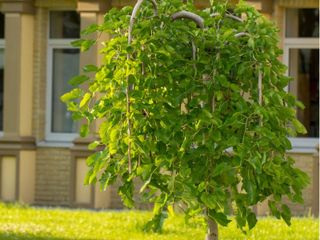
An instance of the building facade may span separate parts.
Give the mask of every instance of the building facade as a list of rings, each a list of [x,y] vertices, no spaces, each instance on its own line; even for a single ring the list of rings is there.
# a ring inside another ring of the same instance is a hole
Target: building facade
[[[103,16],[111,7],[121,7],[135,2],[127,0],[0,0],[0,171],[0,201],[16,201],[39,205],[100,208],[118,208],[122,206],[114,186],[103,192],[99,192],[99,187],[83,186],[83,181],[86,171],[85,159],[90,153],[87,149],[87,144],[91,139],[80,139],[77,134],[78,126],[72,121],[71,116],[59,99],[61,95],[69,90],[68,80],[79,73],[82,67],[88,64],[99,64],[101,60],[98,55],[99,46],[93,47],[90,51],[80,54],[79,49],[71,47],[70,43],[80,37],[80,31],[91,24],[103,22]],[[289,66],[287,74],[294,78],[287,89],[306,105],[305,111],[298,111],[298,117],[308,129],[308,135],[291,139],[293,150],[287,153],[295,158],[299,167],[310,175],[312,183],[304,192],[305,204],[301,206],[292,206],[294,214],[306,214],[310,211],[317,215],[319,202],[319,161],[316,157],[319,135],[319,0],[252,0],[248,2],[277,24],[280,30],[281,47],[284,49],[283,62]],[[255,211],[264,215],[267,211],[265,204],[260,204]],[[205,7],[209,1],[195,1],[198,7]],[[102,36],[107,41],[108,36]]]

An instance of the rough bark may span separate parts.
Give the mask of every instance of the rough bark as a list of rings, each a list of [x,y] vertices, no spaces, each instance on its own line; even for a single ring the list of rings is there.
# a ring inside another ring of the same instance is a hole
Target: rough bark
[[[205,239],[206,240],[218,240],[218,226],[216,222],[208,217],[207,218],[208,231]]]

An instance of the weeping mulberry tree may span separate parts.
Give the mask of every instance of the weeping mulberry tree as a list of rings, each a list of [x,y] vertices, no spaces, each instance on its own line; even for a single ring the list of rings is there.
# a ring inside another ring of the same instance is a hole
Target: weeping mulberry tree
[[[143,182],[140,193],[144,200],[154,203],[154,218],[146,225],[146,229],[159,231],[168,212],[172,210],[172,206],[180,207],[188,217],[200,214],[206,218],[208,225],[207,239],[218,239],[217,224],[225,226],[231,221],[229,215],[234,214],[237,226],[244,231],[253,228],[257,221],[253,206],[262,201],[267,201],[271,214],[290,225],[290,209],[282,201],[284,196],[293,202],[303,203],[301,190],[309,183],[306,174],[294,167],[294,160],[285,154],[292,147],[287,137],[306,132],[304,127],[296,118],[296,108],[302,106],[295,98],[284,90],[290,79],[285,76],[286,68],[278,59],[282,52],[278,47],[278,29],[252,7],[243,2],[233,6],[223,3],[212,1],[209,8],[202,10],[195,9],[192,3],[179,0],[138,0],[134,7],[125,7],[120,10],[112,9],[105,16],[103,24],[91,26],[82,32],[88,36],[74,43],[84,51],[94,44],[101,44],[98,39],[90,39],[90,34],[94,32],[111,34],[112,39],[103,43],[101,53],[104,63],[99,66],[85,66],[83,75],[73,78],[70,82],[75,88],[61,97],[73,114],[75,120],[85,119],[87,123],[82,126],[80,133],[84,137],[88,134],[90,127],[97,119],[100,123],[97,140],[90,144],[89,148],[96,151],[86,160],[89,170],[84,183],[93,184],[99,181],[102,191],[119,179],[121,183],[118,192],[127,207],[134,207],[134,185],[136,178]]]

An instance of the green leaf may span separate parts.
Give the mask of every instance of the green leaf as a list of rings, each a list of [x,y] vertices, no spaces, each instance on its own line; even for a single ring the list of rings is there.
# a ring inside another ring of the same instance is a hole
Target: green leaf
[[[210,218],[218,223],[223,226],[226,226],[231,222],[225,214],[221,212],[217,212],[214,210],[209,210],[209,213],[208,214]]]
[[[303,110],[304,108],[305,110],[305,107],[303,103],[303,102],[297,100],[296,102],[296,106]]]
[[[287,205],[283,204],[282,204],[281,208],[282,208],[281,216],[289,227],[291,224],[291,212]]]
[[[217,142],[221,141],[222,137],[221,132],[218,130],[214,130],[212,134],[212,139]]]
[[[200,200],[201,198],[201,200],[207,207],[211,209],[215,209],[217,205],[216,199],[214,194],[210,194],[206,192],[203,192],[201,195]]]
[[[247,179],[244,179],[243,184],[243,186],[247,193],[248,194],[249,200],[251,204],[255,202],[256,194],[256,188],[254,183]]]
[[[95,141],[93,142],[88,145],[88,149],[91,150],[97,149],[95,148],[101,144],[99,141]]]
[[[166,218],[168,218],[168,213],[165,211],[159,211],[159,213],[155,215],[154,216],[152,220],[147,223],[144,227],[144,231],[148,232],[149,231],[158,232],[159,234],[162,230],[163,225]]]
[[[73,86],[74,86],[74,87],[82,84],[90,79],[88,76],[84,75],[81,75],[73,77],[71,80],[70,79],[68,83]]]
[[[96,40],[89,40],[82,39],[74,41],[70,44],[72,44],[72,46],[76,47],[80,47],[81,52],[88,51],[86,50],[90,49],[90,47],[96,43]]]
[[[81,108],[85,106],[86,104],[87,106],[87,104],[91,98],[92,94],[91,96],[91,93],[86,93],[83,97],[83,98],[80,103],[79,106]]]
[[[224,96],[223,97],[223,92],[221,91],[217,91],[215,94],[217,100],[220,101],[222,100]]]
[[[125,182],[120,188],[119,186],[118,192],[121,197],[122,200],[125,206],[129,207],[127,208],[132,208],[134,207],[133,194],[133,186],[132,182]]]
[[[66,93],[60,97],[60,98],[62,102],[69,102],[71,100],[79,98],[83,95],[83,90],[82,90],[78,88],[71,90],[70,92]]]
[[[280,212],[276,206],[276,203],[273,201],[269,200],[268,203],[269,208],[271,211],[272,215],[279,219],[280,217]]]
[[[87,136],[89,132],[89,128],[88,124],[83,124],[80,129],[80,136],[82,137],[86,137]]]
[[[297,132],[303,134],[307,134],[307,130],[306,129],[300,121],[296,119],[293,119],[292,122]]]
[[[86,72],[96,72],[100,69],[96,66],[94,65],[87,65],[83,67],[83,71]]]
[[[223,163],[225,162],[221,163],[215,166],[213,171],[212,176],[213,177],[217,176],[226,171],[229,171],[230,169],[230,168],[227,163]]]
[[[91,184],[95,184],[96,180],[96,172],[93,171],[93,169],[90,169],[87,173],[85,178],[84,180],[84,184],[86,185]]]
[[[247,219],[248,225],[250,230],[255,227],[256,223],[257,223],[257,219],[255,214],[252,212],[251,212],[247,215]]]
[[[255,43],[253,38],[249,38],[248,42],[248,46],[253,49],[255,48]]]
[[[93,24],[87,27],[83,30],[81,31],[81,35],[87,35],[95,32],[99,29],[99,25],[95,24]]]
[[[232,29],[228,29],[223,33],[222,38],[226,40],[228,37],[229,39],[229,37],[234,35],[234,30]]]
[[[146,180],[141,188],[140,187],[139,193],[142,193],[146,188],[149,184],[151,180],[151,176],[147,181]]]

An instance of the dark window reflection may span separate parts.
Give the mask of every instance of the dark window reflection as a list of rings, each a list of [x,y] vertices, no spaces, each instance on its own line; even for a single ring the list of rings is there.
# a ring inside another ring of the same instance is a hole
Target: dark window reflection
[[[67,38],[65,39],[79,38],[80,36],[80,18],[79,14],[75,11],[51,11],[50,14],[50,38]]]
[[[0,39],[4,39],[4,37],[5,33],[4,35],[5,29],[5,22],[4,24],[5,20],[5,17],[3,13],[0,13]]]
[[[319,37],[319,9],[291,9],[291,8],[286,10],[286,37]]]
[[[297,96],[300,101],[302,101],[305,106],[304,110],[298,109],[298,119],[303,123],[306,128],[308,132],[307,137],[319,137],[319,49],[290,49],[290,64],[289,66],[290,70],[290,74],[294,79],[294,81],[290,83],[289,88],[290,92]]]

